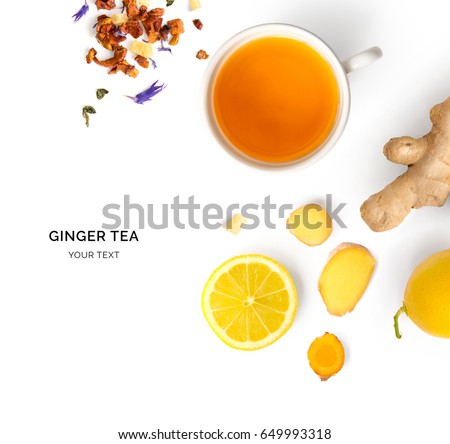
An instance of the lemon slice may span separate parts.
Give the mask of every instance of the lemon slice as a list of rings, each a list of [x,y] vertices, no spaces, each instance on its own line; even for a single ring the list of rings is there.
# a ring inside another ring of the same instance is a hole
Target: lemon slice
[[[268,346],[285,334],[292,324],[297,310],[298,300],[295,285],[289,273],[280,263],[266,256],[253,254],[234,257],[221,265],[212,273],[203,290],[202,305],[204,315],[210,326],[220,339],[231,347],[242,350],[255,350]]]

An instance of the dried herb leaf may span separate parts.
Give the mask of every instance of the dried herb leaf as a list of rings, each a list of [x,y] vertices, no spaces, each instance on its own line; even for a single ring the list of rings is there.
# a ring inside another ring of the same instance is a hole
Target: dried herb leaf
[[[166,4],[166,8],[167,7],[171,6],[174,2],[176,0],[167,0]]]
[[[82,115],[85,120],[87,128],[88,126],[89,128],[89,115],[92,114],[96,114],[96,110],[91,106],[84,106],[82,110]]]
[[[96,94],[98,100],[100,100],[104,98],[106,94],[110,93],[109,92],[108,90],[104,89],[97,89]]]

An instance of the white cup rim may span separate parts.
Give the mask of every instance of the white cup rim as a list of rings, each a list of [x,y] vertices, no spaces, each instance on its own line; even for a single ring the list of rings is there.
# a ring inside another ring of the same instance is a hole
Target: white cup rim
[[[205,107],[207,123],[215,138],[230,155],[252,166],[267,169],[282,169],[290,167],[304,168],[311,165],[321,159],[331,151],[341,136],[346,126],[350,110],[350,90],[347,75],[339,59],[330,47],[319,37],[306,29],[293,25],[278,23],[268,23],[248,28],[236,34],[223,44],[211,59],[210,63],[205,75],[203,95],[203,103]],[[334,126],[323,143],[313,151],[307,155],[291,161],[281,163],[260,161],[244,154],[232,145],[222,132],[215,118],[212,101],[212,92],[215,78],[223,63],[228,57],[230,53],[249,41],[266,36],[281,36],[293,38],[308,44],[320,54],[330,65],[335,75],[339,90],[339,105]]]

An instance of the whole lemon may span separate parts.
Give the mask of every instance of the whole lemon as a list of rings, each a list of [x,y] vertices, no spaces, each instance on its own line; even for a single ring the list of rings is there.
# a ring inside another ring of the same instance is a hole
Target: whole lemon
[[[403,305],[394,317],[394,325],[397,338],[401,338],[398,326],[398,317],[404,312],[417,326],[430,335],[445,338],[450,338],[450,250],[445,250],[429,257],[416,268],[412,274],[406,286]]]

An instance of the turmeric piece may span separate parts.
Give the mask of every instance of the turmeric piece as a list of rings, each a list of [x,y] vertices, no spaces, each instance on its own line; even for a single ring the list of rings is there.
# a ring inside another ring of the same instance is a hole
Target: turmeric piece
[[[319,204],[309,204],[299,208],[292,212],[287,221],[287,227],[296,238],[308,246],[316,246],[320,245],[328,239],[333,230],[332,220],[326,211]]]
[[[432,128],[428,134],[419,139],[415,139],[411,137],[403,137],[391,139],[384,147],[384,155],[392,162],[408,166],[408,170],[379,192],[371,196],[361,207],[361,216],[366,223],[373,231],[378,232],[390,230],[398,226],[402,222],[412,209],[417,209],[426,206],[435,206],[440,207],[444,205],[450,193],[450,96],[444,102],[433,107],[430,113]]]
[[[319,281],[319,291],[329,313],[336,316],[342,316],[352,311],[358,303],[368,286],[375,266],[375,260],[367,248],[357,244],[349,243],[343,243],[336,248],[331,254],[329,259],[321,274]]]
[[[345,351],[343,346],[339,339],[333,334],[326,332],[323,336],[316,338],[311,344],[307,353],[309,363],[314,372],[319,376],[322,381],[326,381],[331,377],[337,374],[343,367],[345,359]]]

